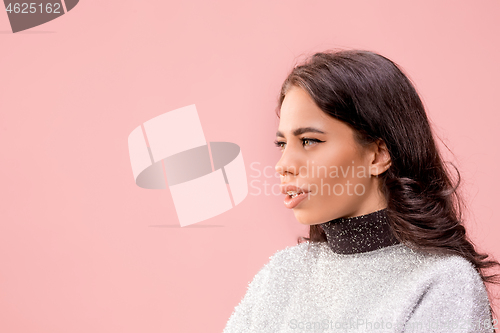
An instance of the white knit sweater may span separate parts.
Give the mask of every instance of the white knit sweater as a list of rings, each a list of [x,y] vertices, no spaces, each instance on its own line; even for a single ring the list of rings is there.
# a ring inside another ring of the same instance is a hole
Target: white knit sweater
[[[493,332],[489,302],[485,287],[478,273],[469,262],[461,257],[452,255],[435,255],[413,250],[401,243],[370,251],[351,254],[340,254],[331,250],[327,243],[313,243],[305,242],[276,252],[252,280],[244,297],[234,310],[228,321],[223,333],[270,332],[419,332],[427,333],[440,332]]]

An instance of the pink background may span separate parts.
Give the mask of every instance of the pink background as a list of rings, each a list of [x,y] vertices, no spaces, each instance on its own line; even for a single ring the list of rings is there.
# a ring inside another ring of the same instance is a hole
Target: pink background
[[[500,260],[499,226],[493,209],[498,208],[498,141],[500,73],[500,2],[496,0],[468,1],[406,1],[396,0],[336,1],[276,0],[254,1],[82,1],[67,15],[32,29],[12,35],[6,12],[0,12],[0,162],[2,174],[0,220],[0,332],[75,333],[86,332],[221,332],[232,311],[243,296],[249,281],[277,250],[296,244],[296,236],[307,234],[307,228],[296,221],[292,212],[283,206],[283,195],[259,194],[250,185],[248,197],[232,210],[193,226],[180,228],[169,190],[145,190],[134,184],[127,146],[127,136],[136,126],[162,113],[195,103],[208,141],[229,141],[240,145],[250,182],[255,179],[263,192],[265,183],[278,184],[278,177],[259,177],[255,169],[273,168],[280,155],[272,143],[278,124],[274,109],[280,86],[294,62],[313,52],[333,48],[363,48],[382,53],[401,65],[417,85],[437,134],[456,155],[443,151],[446,157],[459,167],[470,209],[467,222],[473,241]],[[205,193],[193,200],[193,208]]]

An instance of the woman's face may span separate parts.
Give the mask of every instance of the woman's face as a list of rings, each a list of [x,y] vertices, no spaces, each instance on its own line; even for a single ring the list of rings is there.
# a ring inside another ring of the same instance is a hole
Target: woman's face
[[[345,123],[327,115],[317,106],[306,91],[296,86],[293,87],[287,92],[281,107],[279,127],[277,134],[277,143],[283,153],[276,166],[276,170],[281,176],[282,185],[293,185],[309,191],[301,196],[297,205],[289,206],[290,197],[285,193],[285,206],[292,209],[299,223],[310,225],[322,223],[336,218],[363,215],[386,207],[386,203],[378,189],[378,178],[371,175],[379,174],[389,167],[386,154],[383,161],[384,152],[380,153],[377,143],[365,149],[355,141],[353,129]]]

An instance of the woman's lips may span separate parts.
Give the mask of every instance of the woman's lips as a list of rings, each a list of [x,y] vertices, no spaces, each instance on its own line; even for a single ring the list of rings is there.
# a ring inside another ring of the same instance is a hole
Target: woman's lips
[[[285,207],[289,208],[290,209],[294,208],[307,198],[309,197],[309,192],[302,192],[293,198],[289,195],[287,194],[285,198],[284,203]]]

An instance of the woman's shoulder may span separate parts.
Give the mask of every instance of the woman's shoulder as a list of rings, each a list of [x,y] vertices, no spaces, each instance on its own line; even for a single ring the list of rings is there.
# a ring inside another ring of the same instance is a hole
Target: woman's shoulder
[[[409,247],[404,244],[395,248],[396,250],[391,253],[390,270],[396,272],[398,277],[399,283],[409,286],[419,286],[424,290],[429,290],[429,288],[440,288],[449,292],[452,290],[462,290],[462,292],[478,293],[482,296],[487,297],[485,286],[478,271],[470,261],[463,257],[457,254],[431,253],[426,251]]]
[[[291,273],[295,271],[301,272],[301,274],[307,272],[306,266],[312,265],[315,261],[311,259],[318,256],[326,250],[321,244],[310,243],[306,241],[295,245],[291,245],[281,249],[277,250],[270,256],[268,261],[264,267],[266,270],[277,273],[278,275],[282,275],[287,272]]]
[[[307,248],[308,246],[307,242],[303,242],[295,245],[288,246],[284,248],[278,250],[272,254],[269,258],[269,264],[275,265],[279,265],[284,263],[288,264],[291,262],[295,262],[299,261],[299,262],[303,259],[307,252]]]
[[[325,242],[314,242],[304,241],[304,242],[277,250],[274,254],[269,257],[268,265],[272,267],[280,267],[290,269],[296,267],[300,269],[307,265],[319,264],[331,261],[365,261],[367,266],[383,261],[386,269],[398,271],[398,274],[409,275],[427,276],[429,278],[440,278],[445,279],[454,276],[476,282],[482,282],[481,277],[471,262],[459,255],[453,254],[445,254],[431,253],[410,247],[403,244],[399,244],[368,252],[356,255],[341,255],[333,253]]]
[[[410,248],[405,246],[403,251],[407,254],[411,254],[411,260],[414,262],[415,268],[421,271],[426,271],[430,273],[430,275],[434,275],[442,277],[445,276],[457,276],[459,275],[465,278],[474,279],[480,279],[480,275],[471,262],[463,257],[457,254],[433,253],[427,252],[424,250]]]
[[[448,279],[454,276],[458,278],[462,281],[466,280],[477,283],[482,283],[481,277],[471,262],[459,255],[455,254],[447,254],[431,253],[402,244],[399,244],[368,252],[356,255],[340,255],[332,252],[326,242],[312,242],[306,241],[299,244],[287,247],[276,251],[270,258],[269,263],[274,266],[279,266],[289,268],[298,267],[301,269],[305,266],[330,262],[363,261],[368,266],[377,263],[384,262],[387,269],[398,271],[402,274],[425,276],[436,279]]]
[[[438,254],[418,253],[418,257],[423,258],[422,262],[411,275],[408,275],[404,281],[408,289],[408,293],[417,295],[418,302],[415,303],[412,317],[408,322],[408,326],[417,325],[438,319],[443,325],[450,324],[468,327],[467,332],[493,332],[489,329],[491,322],[490,305],[486,287],[479,273],[471,262],[458,254]]]
[[[285,248],[277,250],[274,254],[269,257],[270,261],[275,264],[284,263],[290,264],[290,261],[300,263],[304,263],[311,258],[316,257],[329,250],[326,243],[311,242],[305,241],[298,244],[285,247]]]

